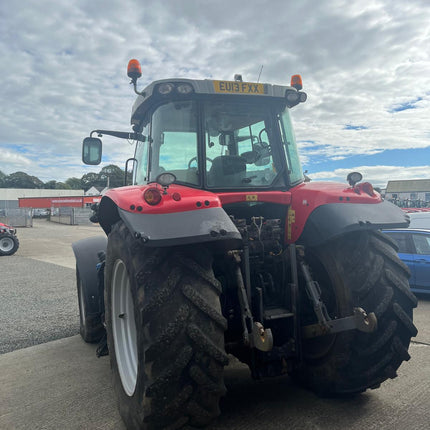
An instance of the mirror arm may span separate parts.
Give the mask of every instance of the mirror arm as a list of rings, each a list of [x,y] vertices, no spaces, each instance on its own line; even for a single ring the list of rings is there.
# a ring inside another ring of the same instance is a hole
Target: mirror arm
[[[97,133],[100,138],[103,135],[108,135],[124,139],[132,140],[136,140],[141,142],[145,142],[146,141],[146,137],[139,133],[122,132],[118,131],[100,130],[93,130],[90,134],[91,138],[93,134],[93,133]]]

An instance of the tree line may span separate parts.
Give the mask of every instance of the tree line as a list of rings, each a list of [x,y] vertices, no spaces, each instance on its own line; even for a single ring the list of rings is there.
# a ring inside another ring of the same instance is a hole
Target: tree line
[[[125,173],[123,169],[115,165],[109,165],[104,167],[97,173],[92,172],[85,174],[80,178],[73,177],[69,178],[63,182],[54,180],[44,182],[35,176],[32,176],[22,171],[18,171],[7,175],[0,170],[0,188],[15,188],[38,189],[61,189],[80,190],[82,189],[86,191],[93,186],[100,187],[104,187],[108,186],[111,188],[119,187],[124,185],[124,177]]]

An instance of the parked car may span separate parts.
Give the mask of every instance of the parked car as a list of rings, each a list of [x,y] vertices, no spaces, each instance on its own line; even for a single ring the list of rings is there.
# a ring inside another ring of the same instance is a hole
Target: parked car
[[[47,218],[49,215],[49,210],[47,209],[43,209],[35,208],[37,209],[33,209],[33,218]]]
[[[423,293],[430,294],[430,229],[406,228],[408,229],[402,229],[384,230],[384,232],[396,241],[399,247],[398,254],[401,260],[409,267],[411,274],[409,281],[412,291],[416,293]]]
[[[415,228],[422,229],[422,228],[426,229],[430,229],[430,212],[413,212],[415,213],[410,213],[408,214],[410,218],[410,223],[409,228]]]

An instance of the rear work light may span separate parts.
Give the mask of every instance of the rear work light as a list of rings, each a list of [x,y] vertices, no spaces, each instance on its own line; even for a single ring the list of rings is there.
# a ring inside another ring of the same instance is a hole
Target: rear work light
[[[296,104],[298,103],[300,99],[300,95],[299,93],[294,91],[295,90],[291,90],[286,92],[286,98],[289,104]]]
[[[158,88],[158,92],[163,95],[167,95],[167,94],[171,93],[174,88],[174,85],[171,83],[162,83],[164,84],[160,84]]]
[[[177,90],[179,94],[189,94],[194,91],[191,85],[186,83],[182,83],[184,84],[180,84],[177,86]]]
[[[161,193],[158,189],[154,188],[149,188],[144,192],[143,197],[146,203],[147,203],[152,206],[154,206],[160,203],[162,199],[162,197]]]

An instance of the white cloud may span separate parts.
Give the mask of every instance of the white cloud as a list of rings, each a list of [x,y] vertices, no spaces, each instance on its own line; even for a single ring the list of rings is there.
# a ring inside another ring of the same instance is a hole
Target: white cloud
[[[385,188],[387,184],[388,180],[428,179],[430,170],[430,165],[424,165],[420,166],[409,167],[401,166],[356,166],[349,169],[336,169],[333,171],[324,171],[307,174],[313,180],[328,180],[346,182],[346,178],[349,173],[353,171],[360,172],[363,176],[363,182],[370,182],[375,186]]]
[[[422,148],[430,146],[430,53],[430,9],[426,2],[401,0],[394,2],[387,0],[352,2],[346,0],[285,2],[280,0],[239,2],[213,1],[163,1],[54,1],[24,0],[0,6],[0,71],[2,78],[0,128],[0,152],[14,153],[16,162],[0,155],[0,169],[6,173],[22,169],[46,181],[52,179],[61,180],[86,173],[89,169],[80,162],[82,138],[95,128],[129,130],[129,118],[134,96],[125,73],[129,58],[138,58],[142,63],[143,74],[140,87],[155,79],[178,76],[229,79],[236,73],[243,73],[244,79],[255,80],[263,64],[262,81],[283,84],[288,83],[290,74],[301,73],[309,101],[293,110],[298,140],[315,142],[318,148],[313,154],[311,145],[305,157],[311,161],[312,156],[321,155],[347,163],[350,156],[376,153],[389,149]],[[111,161],[121,166],[132,151],[127,143],[105,138],[104,147]],[[418,99],[415,108],[390,114],[391,107]],[[368,127],[363,130],[344,130],[345,124]]]

